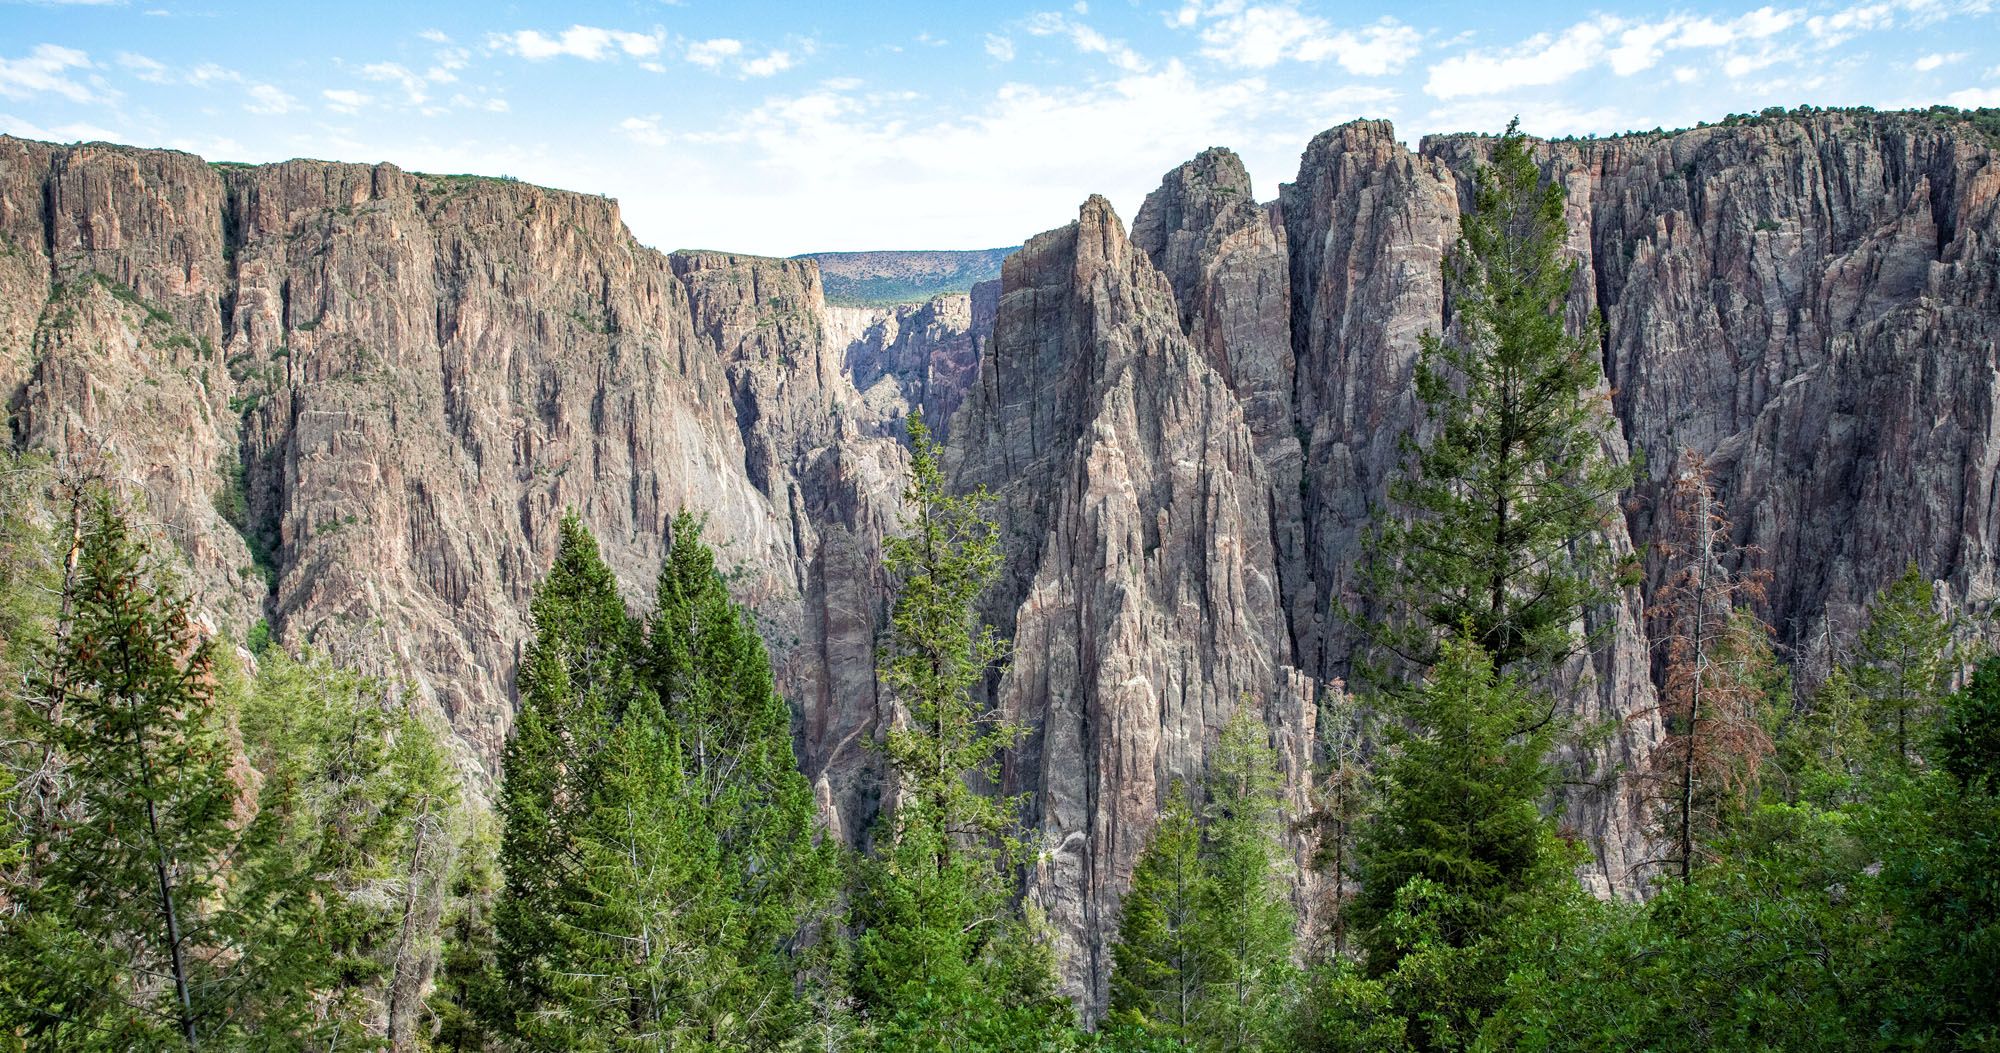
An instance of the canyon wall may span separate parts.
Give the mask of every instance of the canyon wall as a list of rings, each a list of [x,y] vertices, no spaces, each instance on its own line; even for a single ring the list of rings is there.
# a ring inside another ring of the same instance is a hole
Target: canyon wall
[[[879,804],[873,741],[888,712],[871,673],[885,597],[875,554],[898,514],[904,416],[917,407],[945,434],[954,478],[993,490],[1008,563],[985,612],[1014,642],[991,699],[1033,729],[1002,772],[1041,846],[1026,889],[1054,922],[1069,991],[1102,999],[1118,899],[1165,789],[1190,777],[1236,706],[1263,715],[1300,801],[1321,704],[1341,693],[1353,640],[1334,609],[1353,599],[1358,538],[1417,419],[1410,376],[1420,335],[1449,323],[1441,266],[1491,139],[1450,136],[1405,149],[1385,122],[1354,122],[1314,138],[1293,181],[1261,203],[1236,155],[1213,149],[1168,174],[1127,228],[1100,197],[1008,258],[1001,281],[916,306],[829,308],[812,261],[653,251],[634,243],[609,200],[514,183],[305,161],[258,167],[210,165],[183,153],[0,140],[0,369],[16,442],[121,481],[178,553],[209,620],[234,636],[265,618],[277,637],[394,671],[451,718],[471,763],[491,772],[507,727],[528,601],[565,507],[589,521],[635,605],[645,605],[672,514],[697,510],[764,631],[799,716],[799,756],[841,834],[862,840]],[[1648,543],[1663,483],[1683,446],[1709,455],[1753,565],[1772,573],[1761,611],[1807,676],[1853,628],[1860,604],[1913,560],[1960,604],[1983,608],[1995,594],[2000,225],[1995,145],[1968,127],[1916,115],[1829,113],[1537,147],[1546,171],[1569,188],[1574,320],[1603,314],[1610,456],[1645,459],[1611,542]],[[1593,616],[1608,642],[1565,672],[1576,711],[1615,733],[1568,755],[1563,824],[1597,848],[1586,880],[1610,895],[1646,880],[1644,811],[1620,776],[1656,737],[1644,585]]]

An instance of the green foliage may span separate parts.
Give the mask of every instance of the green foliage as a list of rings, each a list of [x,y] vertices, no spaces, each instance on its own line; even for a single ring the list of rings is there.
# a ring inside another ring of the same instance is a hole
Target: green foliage
[[[1906,767],[1917,761],[1922,722],[1949,686],[1950,677],[1960,664],[1954,649],[1952,621],[1937,608],[1934,586],[1914,563],[1871,604],[1869,621],[1857,641],[1850,668],[1853,683],[1863,702],[1876,741]]]
[[[896,588],[889,637],[880,665],[882,682],[909,718],[889,733],[884,749],[901,793],[877,838],[876,853],[858,868],[851,920],[857,930],[851,990],[861,1015],[862,1040],[868,1048],[882,1050],[1035,1050],[1064,1048],[1075,1039],[1068,1004],[1055,996],[1052,952],[1036,915],[1015,910],[1010,879],[1022,853],[1011,802],[979,794],[972,783],[996,781],[998,752],[1018,738],[1021,729],[984,710],[976,693],[988,667],[1003,651],[991,629],[981,625],[972,606],[999,569],[993,525],[982,516],[987,494],[950,495],[921,415],[911,417],[912,461],[904,534],[885,543],[885,562]]]
[[[1460,1048],[1500,1001],[1505,973],[1503,932],[1515,917],[1542,909],[1576,887],[1570,873],[1577,861],[1538,806],[1552,788],[1553,772],[1545,759],[1553,743],[1554,724],[1542,718],[1549,703],[1498,670],[1478,644],[1463,638],[1445,642],[1439,663],[1419,692],[1400,701],[1407,727],[1391,726],[1380,772],[1383,802],[1365,825],[1358,843],[1362,886],[1353,908],[1369,977],[1382,980],[1396,1012],[1407,1021],[1411,1040],[1420,1048]]]
[[[39,1048],[286,1048],[362,1044],[394,1026],[396,1000],[412,1004],[424,967],[422,941],[425,822],[454,808],[456,783],[433,732],[375,684],[316,660],[299,663],[269,652],[260,676],[248,685],[190,618],[185,597],[128,529],[116,504],[100,494],[81,510],[75,571],[63,588],[67,616],[56,620],[25,694],[10,700],[9,722],[37,753],[35,803],[19,811],[25,852],[7,872],[0,894],[16,911],[0,942],[0,1030]]]
[[[1015,742],[1026,730],[981,707],[978,692],[988,669],[1004,655],[1004,646],[989,627],[981,624],[973,604],[999,572],[1000,560],[995,527],[983,514],[992,497],[983,489],[956,496],[946,486],[934,442],[920,412],[910,416],[911,480],[903,496],[908,512],[904,533],[884,541],[884,564],[895,583],[896,595],[880,671],[883,686],[907,710],[908,721],[890,730],[884,751],[908,801],[897,808],[897,826],[935,822],[945,831],[946,852],[955,838],[1003,842],[1013,823],[1010,805],[977,792],[969,780],[995,781],[1000,751]]]
[[[6,890],[27,923],[10,927],[3,953],[25,985],[25,1003],[6,1007],[11,1030],[67,1048],[195,1044],[227,1017],[228,1006],[216,998],[228,985],[198,948],[208,946],[221,919],[213,907],[222,889],[214,863],[231,845],[240,789],[230,777],[224,715],[215,696],[212,650],[191,627],[182,598],[159,584],[109,498],[100,498],[90,510],[78,564],[74,608],[33,677],[33,693],[49,702],[24,712],[23,729],[63,759],[65,774],[56,813],[66,819],[30,831],[30,855],[37,858],[30,880]]]
[[[1254,1050],[1283,1048],[1287,1000],[1294,994],[1294,919],[1283,874],[1280,811],[1281,783],[1264,725],[1246,704],[1233,715],[1210,758],[1204,782],[1205,805],[1197,816],[1178,784],[1135,870],[1132,888],[1123,899],[1111,982],[1110,1045],[1119,1050]]]
[[[1474,205],[1445,268],[1456,311],[1448,337],[1425,334],[1416,374],[1417,393],[1426,410],[1428,440],[1407,440],[1404,467],[1388,491],[1398,515],[1379,517],[1366,538],[1365,591],[1373,606],[1367,626],[1376,646],[1420,670],[1437,662],[1441,641],[1463,633],[1489,655],[1496,667],[1532,678],[1575,652],[1578,613],[1608,602],[1631,569],[1598,538],[1634,471],[1603,456],[1600,435],[1607,420],[1596,319],[1573,334],[1564,323],[1565,304],[1576,280],[1577,263],[1563,258],[1565,196],[1560,182],[1544,182],[1517,126],[1511,123],[1490,164],[1479,171]]]
[[[500,864],[505,880],[492,914],[499,973],[487,972],[477,953],[488,941],[475,898],[454,925],[457,942],[446,974],[473,1012],[440,1011],[461,1049],[511,1029],[533,1049],[774,1049],[808,1026],[812,1004],[798,990],[800,969],[790,952],[825,920],[836,874],[833,849],[818,840],[812,796],[792,753],[790,709],[774,689],[767,653],[743,610],[733,602],[693,516],[681,515],[659,576],[656,608],[644,630],[627,612],[589,534],[574,515],[565,518],[556,562],[535,599],[536,636],[522,664],[522,710],[505,756]]]
[[[1293,978],[1291,966],[1295,922],[1281,860],[1281,782],[1265,726],[1248,705],[1240,706],[1225,728],[1207,766],[1203,869],[1207,879],[1201,889],[1202,933],[1216,955],[1201,1010],[1205,1049],[1247,1051],[1273,1048]]]
[[[1107,1029],[1120,1037],[1119,1048],[1144,1047],[1145,1042],[1169,1049],[1193,1049],[1202,1033],[1201,1012],[1210,984],[1221,970],[1206,907],[1211,903],[1210,880],[1202,861],[1199,823],[1183,786],[1175,783],[1145,849],[1135,866],[1131,887],[1120,900],[1119,936],[1114,950]]]
[[[581,848],[576,837],[587,823],[612,724],[643,692],[632,659],[638,648],[639,627],[627,612],[593,538],[573,513],[562,518],[556,559],[531,604],[536,633],[523,658],[519,675],[520,709],[502,759],[503,780],[498,809],[503,825],[499,859],[505,881],[493,915],[501,968],[523,1021],[548,1004],[566,952],[564,916],[570,905],[584,898]]]

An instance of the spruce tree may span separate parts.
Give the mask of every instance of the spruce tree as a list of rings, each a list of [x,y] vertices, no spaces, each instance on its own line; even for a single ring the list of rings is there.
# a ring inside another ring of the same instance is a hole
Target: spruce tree
[[[1070,1009],[1054,995],[1053,961],[1036,919],[1014,908],[1011,881],[1022,850],[1011,801],[982,795],[974,785],[996,782],[999,752],[1018,738],[1021,729],[981,706],[976,689],[1003,649],[991,629],[980,624],[973,604],[999,570],[994,525],[984,517],[985,491],[953,496],[946,487],[935,444],[919,415],[911,416],[912,457],[903,534],[886,541],[884,560],[896,589],[889,636],[881,661],[881,681],[907,715],[888,735],[883,749],[894,772],[897,797],[876,839],[876,852],[861,868],[852,903],[856,929],[852,988],[867,1045],[880,1050],[1041,1050],[1068,1039]]]
[[[1381,771],[1382,804],[1365,825],[1358,847],[1362,882],[1353,910],[1369,976],[1383,979],[1412,1039],[1423,1048],[1455,1048],[1470,1040],[1481,1020],[1501,1002],[1505,949],[1495,937],[1513,917],[1536,910],[1574,887],[1573,860],[1539,806],[1553,786],[1554,772],[1545,759],[1553,742],[1550,727],[1530,719],[1547,705],[1510,674],[1501,673],[1477,643],[1463,638],[1446,642],[1440,660],[1419,692],[1401,701],[1407,724],[1391,726]]]
[[[812,792],[797,764],[793,745],[791,708],[774,687],[769,657],[746,612],[732,600],[694,516],[684,512],[674,520],[670,550],[662,566],[646,647],[646,677],[676,742],[682,792],[690,797],[683,836],[705,861],[702,872],[674,893],[685,919],[704,919],[707,928],[684,925],[685,945],[698,950],[685,969],[697,987],[686,992],[688,1005],[708,1010],[708,1031],[715,1040],[743,1048],[765,1048],[802,1027],[807,1005],[795,995],[795,964],[787,952],[824,920],[838,870],[833,847],[819,838]]]
[[[1876,596],[1870,607],[1868,621],[1855,645],[1850,674],[1880,744],[1904,767],[1919,763],[1924,730],[1958,670],[1951,617],[1938,609],[1934,585],[1912,562],[1898,579]]]
[[[1202,1035],[1200,1012],[1211,982],[1219,973],[1219,948],[1204,915],[1211,902],[1198,819],[1184,787],[1176,782],[1134,870],[1132,884],[1120,902],[1119,935],[1113,950],[1109,1013],[1104,1030],[1119,1037],[1120,1048],[1196,1050]]]
[[[593,537],[573,513],[562,518],[556,557],[532,604],[535,634],[522,660],[519,676],[520,707],[502,759],[502,784],[498,808],[503,824],[499,859],[504,882],[493,911],[495,936],[505,989],[514,1004],[495,1023],[503,1028],[531,1022],[550,1000],[570,929],[561,922],[570,905],[583,899],[581,853],[576,837],[588,821],[611,728],[624,711],[644,694],[635,661],[640,641],[638,625],[627,611]]]
[[[1215,957],[1200,1010],[1203,1038],[1201,1049],[1237,1053],[1274,1048],[1290,985],[1295,916],[1287,897],[1281,861],[1281,779],[1268,739],[1268,730],[1246,701],[1228,721],[1208,762],[1204,780],[1205,792],[1201,927]]]
[[[1478,174],[1473,206],[1444,270],[1454,310],[1451,332],[1424,335],[1415,380],[1427,428],[1406,442],[1404,464],[1388,490],[1394,515],[1380,516],[1367,537],[1363,579],[1368,633],[1389,662],[1420,670],[1436,663],[1443,640],[1464,634],[1503,670],[1535,679],[1578,650],[1574,625],[1581,613],[1609,601],[1631,570],[1600,538],[1634,472],[1603,455],[1601,434],[1608,419],[1596,320],[1571,333],[1564,311],[1579,268],[1563,257],[1565,192],[1559,182],[1543,180],[1515,121]],[[1375,668],[1372,675],[1390,687],[1398,669]]]
[[[698,795],[687,793],[678,742],[652,697],[642,697],[629,706],[606,747],[593,807],[578,835],[577,895],[553,920],[561,928],[563,955],[551,968],[550,1004],[531,1029],[539,1047],[555,1049],[753,1049],[732,1027],[727,1003],[715,1000],[717,957],[697,942],[720,935],[715,914],[728,906],[702,894],[702,884],[715,878],[713,857],[703,853]]]
[[[62,755],[67,777],[59,812],[72,821],[31,832],[29,850],[37,873],[4,893],[17,907],[4,939],[7,969],[26,983],[11,993],[29,1004],[6,1007],[12,1031],[35,1043],[67,1049],[198,1047],[215,1029],[228,1001],[210,949],[221,860],[236,838],[232,827],[243,791],[231,775],[224,714],[216,698],[212,644],[196,630],[181,595],[153,568],[109,497],[98,498],[84,522],[69,611],[36,671],[33,690],[49,702],[27,715],[28,732]]]

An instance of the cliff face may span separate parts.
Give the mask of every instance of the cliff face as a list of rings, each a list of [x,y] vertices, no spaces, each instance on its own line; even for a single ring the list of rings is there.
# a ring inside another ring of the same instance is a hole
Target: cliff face
[[[986,611],[1015,644],[992,698],[1035,730],[1003,770],[1045,848],[1027,890],[1054,920],[1070,992],[1102,999],[1118,897],[1170,782],[1192,777],[1229,712],[1247,703],[1270,723],[1297,797],[1310,766],[1316,700],[1340,689],[1352,644],[1333,607],[1352,598],[1357,540],[1417,417],[1409,380],[1419,336],[1449,323],[1440,266],[1490,140],[1451,137],[1405,150],[1385,123],[1358,121],[1315,138],[1295,180],[1261,205],[1238,158],[1213,150],[1168,174],[1126,230],[1100,198],[1008,259],[1002,279],[916,307],[828,308],[814,263],[706,253],[663,255],[634,244],[609,201],[511,183],[312,162],[222,168],[176,153],[0,141],[0,362],[18,445],[45,447],[140,494],[213,619],[235,633],[266,617],[278,635],[393,668],[449,715],[477,762],[497,764],[529,598],[564,507],[584,514],[635,602],[645,601],[672,513],[697,510],[760,620],[800,714],[800,756],[836,826],[858,840],[876,810],[874,645],[884,612],[875,555],[898,510],[901,418],[916,406],[947,432],[957,480],[994,490],[1009,563]],[[1977,133],[1906,116],[1828,115],[1541,148],[1546,169],[1570,188],[1571,249],[1582,267],[1570,310],[1605,315],[1610,455],[1648,457],[1612,543],[1648,542],[1661,481],[1684,444],[1710,455],[1753,562],[1773,573],[1763,612],[1810,674],[1868,597],[1913,559],[1964,604],[1990,602],[1995,590],[1996,337],[2000,337],[2000,164]],[[1644,880],[1644,814],[1617,778],[1656,736],[1643,586],[1605,613],[1608,643],[1568,671],[1579,712],[1617,730],[1594,754],[1573,757],[1564,821],[1599,849],[1589,878],[1610,893]]]

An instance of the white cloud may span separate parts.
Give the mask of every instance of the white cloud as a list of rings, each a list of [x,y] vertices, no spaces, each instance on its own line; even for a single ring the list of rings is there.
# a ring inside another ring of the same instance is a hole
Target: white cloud
[[[329,89],[321,93],[329,109],[339,113],[350,114],[356,113],[371,101],[369,96],[350,89]]]
[[[740,56],[744,49],[743,43],[739,40],[728,38],[717,38],[709,40],[696,42],[687,47],[686,57],[689,62],[710,69],[719,69],[729,60]]]
[[[764,57],[744,63],[741,68],[744,74],[751,77],[767,77],[792,67],[794,61],[786,51],[772,51]]]
[[[52,44],[40,44],[24,57],[17,59],[0,58],[0,97],[23,99],[46,93],[58,95],[75,102],[97,102],[99,96],[88,87],[70,78],[68,71],[93,68],[88,55],[82,51]]]
[[[642,33],[580,25],[572,26],[553,37],[536,30],[525,30],[489,35],[488,47],[533,61],[542,61],[562,56],[574,57],[588,61],[603,61],[623,55],[639,59],[659,54],[666,39],[662,32]]]
[[[452,107],[471,110],[482,110],[487,112],[500,113],[510,112],[510,104],[503,98],[495,97],[479,98],[463,93],[456,93],[449,100]]]
[[[430,29],[419,32],[419,39],[438,44],[450,44],[452,38],[440,30],[434,29]]]
[[[206,62],[184,69],[176,69],[142,54],[124,52],[117,57],[117,64],[139,79],[154,84],[183,84],[204,88],[219,84],[239,84],[245,81],[242,74],[212,62]]]
[[[244,108],[253,114],[268,115],[282,115],[292,112],[297,108],[295,99],[280,89],[270,84],[255,84],[248,89],[249,100]]]
[[[0,133],[26,139],[56,142],[109,141],[114,142],[126,140],[130,136],[96,125],[82,122],[48,126],[39,125],[10,114],[0,114]]]
[[[1000,62],[1011,62],[1015,57],[1015,47],[1010,37],[988,34],[985,39],[984,48],[986,53],[991,57]]]
[[[1861,33],[1880,30],[1893,26],[1895,19],[1894,4],[1886,2],[1855,5],[1831,15],[1810,17],[1806,23],[1808,31],[1822,47],[1834,47]]]
[[[396,63],[384,62],[363,66],[359,72],[362,77],[373,81],[394,83],[402,86],[408,105],[421,106],[428,101],[427,79]]]
[[[1612,71],[1622,77],[1654,67],[1669,50],[1713,49],[1766,40],[1800,24],[1804,16],[1796,10],[1781,10],[1767,6],[1722,23],[1706,17],[1674,16],[1659,22],[1634,24],[1618,33],[1618,45],[1606,54]]]
[[[618,128],[628,138],[643,145],[658,147],[665,146],[669,138],[660,125],[661,117],[657,114],[641,117],[629,117],[620,122]]]
[[[1573,25],[1559,35],[1539,34],[1502,53],[1475,51],[1454,56],[1430,67],[1425,89],[1427,93],[1440,98],[1496,93],[1519,87],[1553,84],[1580,73],[1603,59],[1610,34],[1601,20]]]
[[[1970,88],[1951,93],[1946,96],[1945,102],[1950,105],[1966,109],[1989,107],[2000,107],[2000,88]]]
[[[1654,117],[1627,112],[1610,106],[1585,107],[1561,99],[1477,99],[1443,105],[1432,110],[1424,119],[1425,125],[1439,130],[1492,132],[1505,126],[1512,117],[1519,116],[1523,130],[1533,135],[1545,137],[1602,133],[1657,124]]]
[[[1122,41],[1108,38],[1092,27],[1072,20],[1056,12],[1041,12],[1031,16],[1021,24],[1021,28],[1031,35],[1044,37],[1065,36],[1080,53],[1104,55],[1117,68],[1128,73],[1142,73],[1150,69],[1150,63]]]
[[[1421,33],[1389,16],[1359,29],[1337,29],[1326,19],[1303,12],[1294,0],[1246,5],[1240,0],[1219,0],[1206,6],[1192,1],[1178,10],[1171,22],[1182,27],[1201,25],[1202,55],[1235,68],[1266,69],[1286,61],[1316,63],[1331,59],[1352,74],[1374,76],[1400,72],[1421,49]]]
[[[117,61],[119,66],[132,72],[134,76],[141,80],[153,83],[169,83],[173,78],[167,66],[147,56],[128,52],[119,54]]]
[[[1912,64],[1912,68],[1919,72],[1927,72],[1936,70],[1945,65],[1961,61],[1967,57],[1967,53],[1961,52],[1952,53],[1932,53],[1919,58]]]
[[[1725,69],[1733,77],[1796,57],[1796,49],[1774,45],[1773,39],[1809,21],[1800,11],[1766,6],[1725,21],[1677,14],[1656,22],[1635,22],[1605,14],[1572,25],[1558,34],[1540,34],[1507,49],[1467,51],[1443,60],[1430,68],[1425,92],[1439,98],[1501,93],[1516,88],[1552,85],[1604,64],[1617,76],[1630,76],[1655,67],[1669,51],[1726,50]],[[1676,70],[1675,79],[1685,84],[1693,78]]]

